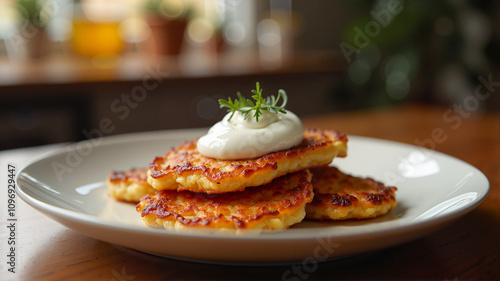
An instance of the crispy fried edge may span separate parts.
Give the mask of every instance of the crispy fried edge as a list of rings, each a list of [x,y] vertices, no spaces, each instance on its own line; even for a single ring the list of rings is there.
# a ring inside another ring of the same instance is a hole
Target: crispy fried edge
[[[364,184],[371,184],[375,185],[378,192],[359,192],[364,194],[340,192],[332,194],[330,193],[323,193],[313,186],[315,196],[312,202],[306,205],[306,219],[311,220],[332,220],[336,221],[340,220],[357,219],[368,219],[378,217],[384,215],[397,206],[397,202],[395,194],[398,188],[390,186],[386,186],[382,183],[369,178],[362,178],[346,174],[334,167],[329,166],[327,167],[320,167],[320,169],[330,168],[335,169],[349,180],[349,182],[356,181],[360,181]],[[375,188],[370,188],[367,190],[372,190]],[[352,204],[354,200],[355,204]]]
[[[140,198],[148,194],[155,192],[155,190],[147,181],[147,177],[143,180],[129,174],[138,170],[142,170],[142,168],[133,168],[128,171],[113,171],[109,173],[106,182],[108,193],[111,197],[117,200],[125,202],[134,203],[138,203],[140,200]],[[146,174],[148,169],[144,168]]]
[[[230,172],[214,172],[209,167],[201,166],[192,166],[187,163],[170,167],[168,171],[162,170],[162,164],[169,153],[175,153],[175,149],[170,150],[165,157],[156,157],[150,165],[148,172],[148,183],[158,190],[187,190],[195,192],[220,193],[240,191],[250,186],[257,186],[265,184],[276,178],[292,172],[328,164],[336,157],[345,157],[347,153],[347,135],[334,130],[323,130],[311,128],[305,130],[305,138],[303,144],[291,149],[276,152],[251,160],[254,164],[249,166],[238,165],[237,169]],[[196,146],[196,140],[182,144],[179,148]],[[318,134],[327,141],[316,142]],[[313,158],[308,163],[304,163],[304,158]],[[266,163],[259,166],[259,162]]]
[[[298,178],[298,185],[288,189],[291,190],[303,185],[304,200],[300,200],[300,204],[295,204],[291,206],[281,207],[276,210],[271,210],[261,214],[255,215],[244,221],[232,218],[226,219],[222,216],[218,216],[208,219],[204,219],[197,217],[192,219],[188,219],[179,214],[167,212],[165,218],[160,218],[155,214],[145,213],[148,204],[157,201],[149,196],[144,196],[136,208],[137,212],[141,213],[141,216],[145,224],[151,227],[163,227],[167,229],[202,228],[235,229],[240,229],[253,230],[257,229],[280,230],[284,230],[295,224],[300,222],[306,217],[305,206],[313,200],[313,194],[311,182],[312,174],[307,170],[296,172]],[[245,190],[240,194],[245,198]]]

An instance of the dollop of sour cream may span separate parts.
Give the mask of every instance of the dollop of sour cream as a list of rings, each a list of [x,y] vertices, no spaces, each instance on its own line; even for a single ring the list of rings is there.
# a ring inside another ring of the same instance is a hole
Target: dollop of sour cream
[[[208,133],[200,138],[197,143],[197,148],[200,153],[206,156],[224,160],[249,159],[259,157],[277,151],[290,148],[300,143],[303,138],[304,127],[300,119],[292,111],[286,111],[286,114],[282,113],[277,114],[264,110],[259,118],[258,123],[252,115],[245,119],[243,114],[239,111],[235,112],[233,117],[229,120],[231,113],[228,113],[224,118],[209,129]]]

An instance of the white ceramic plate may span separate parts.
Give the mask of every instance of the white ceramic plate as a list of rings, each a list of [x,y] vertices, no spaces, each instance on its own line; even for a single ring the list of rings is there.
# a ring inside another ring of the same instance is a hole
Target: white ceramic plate
[[[423,236],[442,227],[478,206],[486,197],[489,191],[489,181],[480,171],[468,164],[444,154],[400,143],[356,136],[349,136],[349,157],[334,159],[333,164],[345,172],[358,176],[369,176],[386,184],[397,186],[398,206],[391,213],[376,219],[360,221],[333,222],[316,222],[304,221],[283,232],[257,234],[253,233],[214,233],[201,231],[177,232],[145,227],[132,204],[117,202],[108,197],[105,182],[106,176],[111,170],[145,166],[156,156],[163,155],[169,148],[201,135],[206,131],[197,129],[134,134],[90,140],[70,145],[37,159],[20,170],[16,178],[18,195],[30,205],[62,224],[81,233],[106,242],[155,254],[181,259],[220,263],[245,263],[249,264],[305,262],[316,262],[348,256],[400,244]]]

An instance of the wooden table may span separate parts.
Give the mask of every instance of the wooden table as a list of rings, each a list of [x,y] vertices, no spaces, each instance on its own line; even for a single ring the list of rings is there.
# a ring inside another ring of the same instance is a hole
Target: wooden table
[[[6,187],[2,193],[2,223],[0,279],[5,280],[227,280],[241,279],[250,280],[331,280],[336,279],[361,280],[397,280],[408,279],[431,280],[500,280],[500,119],[498,113],[467,112],[455,113],[452,107],[407,105],[395,107],[340,113],[304,118],[304,125],[325,128],[334,128],[351,134],[387,139],[412,144],[421,144],[461,159],[477,167],[490,179],[491,191],[485,202],[476,209],[450,225],[432,234],[412,242],[390,248],[335,261],[322,262],[315,270],[283,279],[284,272],[291,269],[291,265],[255,267],[211,265],[167,259],[116,246],[89,238],[65,227],[40,214],[18,198],[16,208],[18,218],[16,233],[17,244],[16,261],[16,273],[9,273],[7,263],[6,217],[4,204],[7,194]],[[48,146],[0,152],[2,187],[6,182],[6,168],[8,163],[14,163],[19,167],[37,155],[54,147]],[[432,141],[436,130],[447,136],[446,140]]]

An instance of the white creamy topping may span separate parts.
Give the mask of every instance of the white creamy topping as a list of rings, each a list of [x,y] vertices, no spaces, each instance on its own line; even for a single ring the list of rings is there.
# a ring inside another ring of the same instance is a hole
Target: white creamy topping
[[[288,110],[286,114],[280,113],[277,114],[264,110],[259,118],[258,123],[253,116],[253,111],[245,121],[243,113],[235,112],[233,117],[228,121],[232,113],[229,113],[219,122],[209,129],[207,134],[199,139],[197,145],[198,151],[205,156],[224,160],[247,159],[255,158],[273,152],[290,148],[298,144],[302,141],[304,128],[299,118],[293,113]]]

